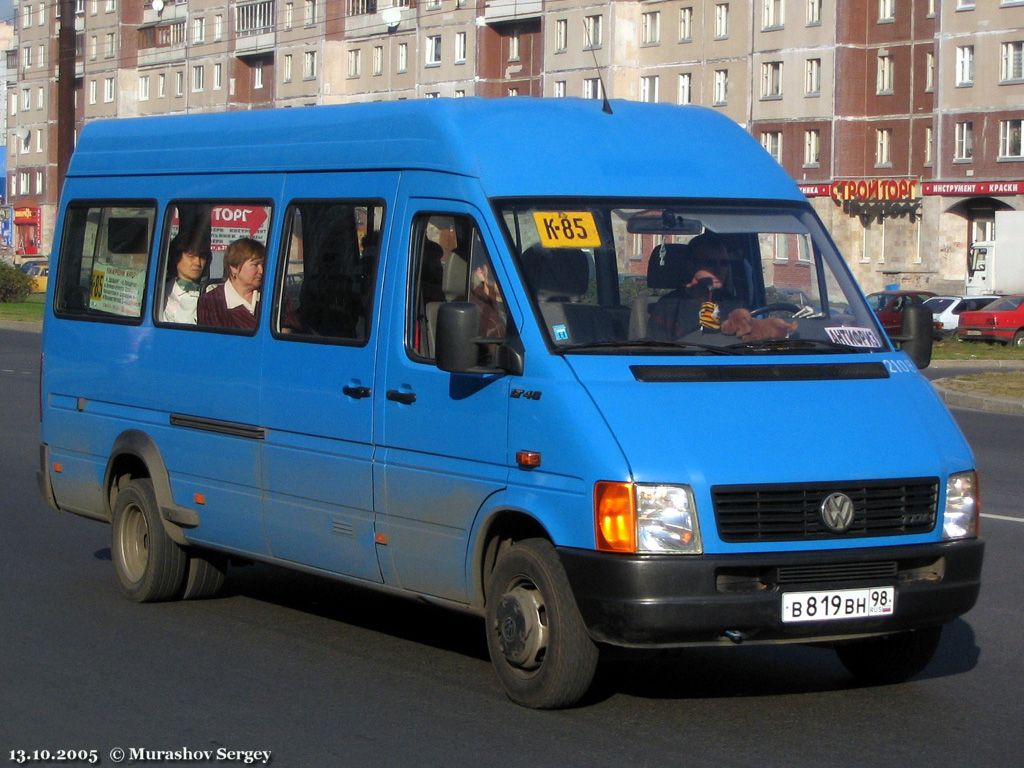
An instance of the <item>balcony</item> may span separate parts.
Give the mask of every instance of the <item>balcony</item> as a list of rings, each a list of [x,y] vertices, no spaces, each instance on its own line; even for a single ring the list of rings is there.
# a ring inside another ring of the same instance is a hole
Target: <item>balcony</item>
[[[186,57],[186,23],[184,18],[163,21],[148,25],[141,25],[138,30],[138,66],[143,67],[184,61]]]
[[[275,22],[275,0],[257,0],[257,2],[238,3],[235,7],[235,54],[239,56],[248,56],[273,51],[276,45]]]
[[[484,19],[486,24],[493,24],[537,18],[541,17],[543,4],[542,0],[486,0]]]

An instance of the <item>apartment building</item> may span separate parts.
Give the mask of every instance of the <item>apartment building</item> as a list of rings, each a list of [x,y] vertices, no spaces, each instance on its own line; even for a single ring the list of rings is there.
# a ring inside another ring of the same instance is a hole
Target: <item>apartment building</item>
[[[963,285],[969,244],[991,236],[996,209],[1024,209],[1024,156],[1020,142],[1024,114],[1024,0],[223,0],[76,0],[76,126],[97,118],[205,111],[297,107],[361,101],[464,96],[614,98],[711,107],[743,125],[793,175],[829,227],[867,290],[893,285],[957,292]],[[54,0],[15,0],[16,41],[8,52],[9,82],[7,192],[16,212],[16,248],[48,253],[59,184],[55,154],[58,14]],[[658,142],[672,141],[653,126],[648,140],[655,163]]]

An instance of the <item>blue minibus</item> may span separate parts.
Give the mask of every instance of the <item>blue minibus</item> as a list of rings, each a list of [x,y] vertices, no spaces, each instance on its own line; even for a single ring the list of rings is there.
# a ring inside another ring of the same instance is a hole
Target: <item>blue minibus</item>
[[[204,598],[218,594],[231,562],[269,562],[479,615],[499,682],[511,700],[532,708],[570,707],[586,695],[603,650],[803,643],[831,646],[854,678],[870,682],[902,681],[922,671],[936,651],[942,627],[970,609],[978,596],[983,550],[975,459],[951,416],[918,369],[930,356],[931,323],[913,311],[899,339],[881,329],[830,236],[792,180],[743,129],[709,109],[664,105],[522,98],[436,100],[101,121],[85,126],[70,164],[59,210],[42,336],[40,488],[51,507],[111,524],[113,565],[121,590],[135,602]]]

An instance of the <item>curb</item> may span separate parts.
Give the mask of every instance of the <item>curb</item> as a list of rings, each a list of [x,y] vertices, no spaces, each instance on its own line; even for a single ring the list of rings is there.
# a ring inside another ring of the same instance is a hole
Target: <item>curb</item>
[[[0,329],[36,333],[41,333],[42,329],[42,321],[37,321],[0,320]]]
[[[943,379],[938,379],[931,382],[938,394],[948,406],[1008,415],[1024,415],[1024,400],[1020,399],[1002,398],[953,390],[942,385]]]

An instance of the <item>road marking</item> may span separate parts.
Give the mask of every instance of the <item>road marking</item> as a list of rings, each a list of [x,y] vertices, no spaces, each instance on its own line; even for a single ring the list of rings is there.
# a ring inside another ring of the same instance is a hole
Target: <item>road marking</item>
[[[987,513],[981,513],[980,517],[985,518],[994,519],[1013,522],[1024,523],[1024,518],[999,515]]]

